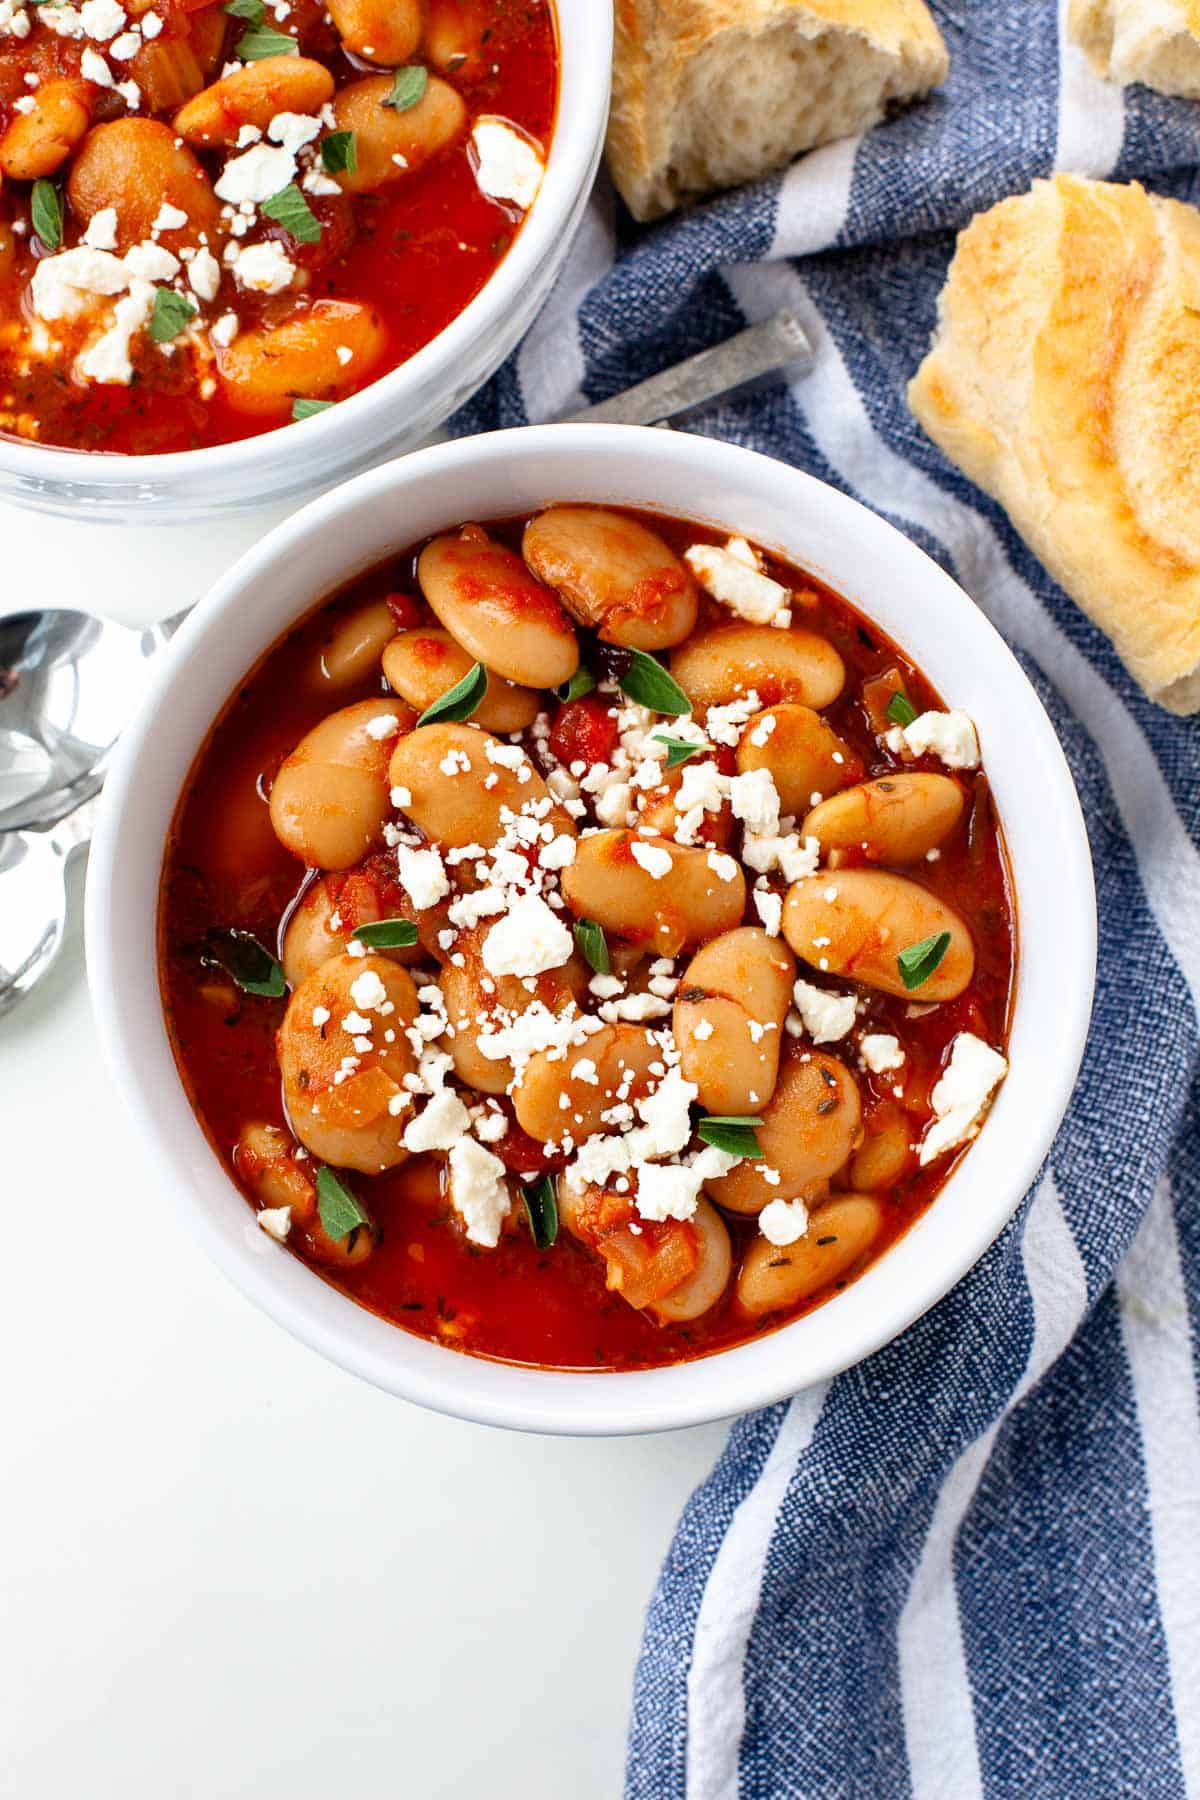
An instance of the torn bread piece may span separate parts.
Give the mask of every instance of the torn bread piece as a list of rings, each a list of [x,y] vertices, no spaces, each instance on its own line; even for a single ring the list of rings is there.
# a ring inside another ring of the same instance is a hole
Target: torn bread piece
[[[1148,194],[1139,184],[1117,185],[1062,174],[977,216],[962,233],[939,303],[939,330],[908,392],[914,415],[947,456],[1006,509],[1015,527],[1065,591],[1108,636],[1128,670],[1151,698],[1177,714],[1200,711],[1200,212],[1186,204]]]
[[[1142,84],[1169,95],[1200,98],[1200,0],[1069,0],[1068,36],[1085,51],[1097,75],[1123,85]]]
[[[950,59],[925,0],[617,0],[613,93],[607,152],[613,179],[636,219],[660,217],[689,198],[741,184],[783,167],[803,151],[867,130],[881,121],[890,105],[920,98],[946,77]]]

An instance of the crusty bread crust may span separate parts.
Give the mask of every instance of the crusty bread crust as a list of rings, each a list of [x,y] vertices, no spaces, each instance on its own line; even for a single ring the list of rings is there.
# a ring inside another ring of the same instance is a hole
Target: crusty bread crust
[[[1200,0],[1069,0],[1068,35],[1086,51],[1096,73],[1124,85],[1140,83],[1173,95],[1200,98]]]
[[[687,198],[764,175],[808,148],[867,129],[880,120],[889,104],[919,97],[946,77],[949,57],[925,0],[615,0],[614,90],[608,141],[609,163],[615,182],[636,218],[659,217]]]
[[[911,407],[926,431],[964,472],[1003,505],[1016,527],[1062,587],[1109,637],[1130,672],[1152,698],[1179,714],[1200,710],[1200,214],[1187,205],[1128,187],[1061,175],[978,215],[962,233],[939,304],[939,333],[908,391]]]

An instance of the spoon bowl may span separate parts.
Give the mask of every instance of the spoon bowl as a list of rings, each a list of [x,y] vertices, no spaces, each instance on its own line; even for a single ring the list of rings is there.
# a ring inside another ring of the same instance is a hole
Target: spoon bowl
[[[90,840],[98,797],[82,805],[50,831],[14,831],[0,834],[0,1018],[45,976],[62,948],[68,913],[66,871],[71,855]]]
[[[113,745],[131,717],[144,687],[143,666],[170,638],[181,620],[181,614],[144,630],[132,629],[76,610],[29,610],[0,618],[0,833],[52,825],[100,789]]]

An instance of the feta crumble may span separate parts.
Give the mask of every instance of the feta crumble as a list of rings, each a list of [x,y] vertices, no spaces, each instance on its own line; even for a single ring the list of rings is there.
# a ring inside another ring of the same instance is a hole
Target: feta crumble
[[[992,1092],[1009,1071],[1005,1058],[972,1033],[962,1031],[954,1040],[949,1063],[932,1091],[931,1103],[936,1118],[926,1132],[920,1148],[919,1159],[921,1167],[975,1135]]]

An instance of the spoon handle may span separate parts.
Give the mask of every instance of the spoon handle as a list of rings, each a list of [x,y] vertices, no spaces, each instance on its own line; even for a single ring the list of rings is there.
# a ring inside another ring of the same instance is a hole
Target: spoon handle
[[[813,349],[798,318],[786,309],[767,319],[609,399],[570,415],[564,422],[651,425],[666,421],[788,366],[812,360]]]

